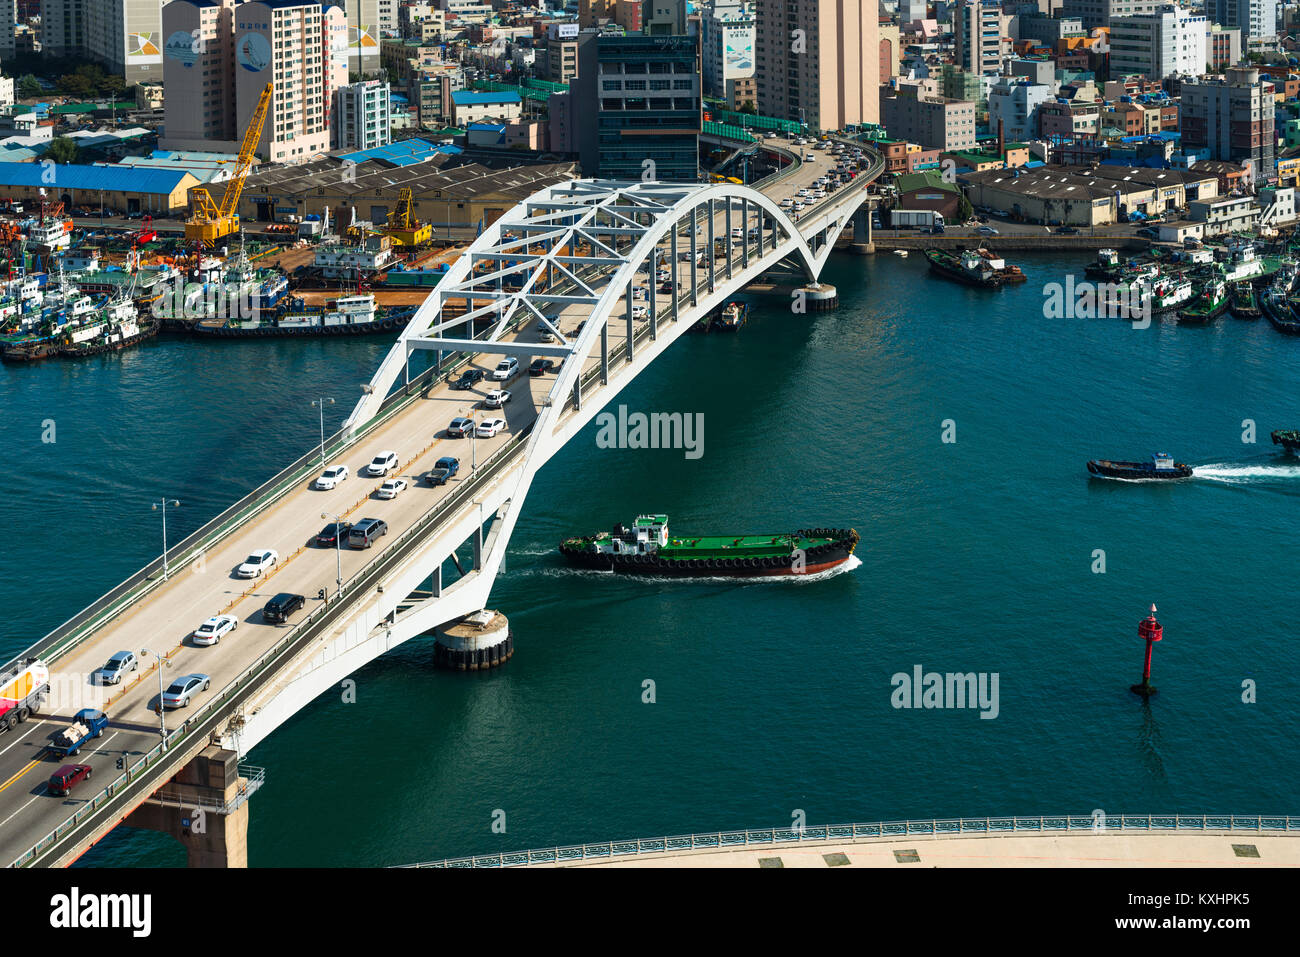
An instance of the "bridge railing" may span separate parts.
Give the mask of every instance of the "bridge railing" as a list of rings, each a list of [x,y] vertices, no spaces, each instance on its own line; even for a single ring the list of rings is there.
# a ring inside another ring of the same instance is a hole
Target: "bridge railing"
[[[317,635],[341,617],[351,601],[334,599],[319,605],[260,658],[195,710],[194,714],[124,772],[11,864],[20,867],[35,862],[67,837],[88,837],[104,818],[120,812],[118,807],[105,807],[116,797],[123,803],[152,794],[175,769],[164,757],[171,751],[211,735],[247,699],[278,673],[279,667],[309,645]],[[440,520],[469,502],[485,484],[494,480],[497,469],[521,452],[532,429],[531,423],[486,459],[472,475],[401,534],[371,562],[342,583],[345,598],[374,587],[394,567],[404,560],[406,548],[428,533]]]
[[[1300,818],[1287,816],[1195,815],[1115,815],[1097,819],[1091,816],[1019,816],[896,821],[795,828],[726,831],[566,846],[457,858],[403,865],[412,868],[505,867],[619,859],[651,854],[669,854],[700,850],[722,850],[858,842],[914,836],[1003,836],[1012,834],[1105,833],[1114,831],[1137,832],[1235,832],[1257,834],[1300,831]]]

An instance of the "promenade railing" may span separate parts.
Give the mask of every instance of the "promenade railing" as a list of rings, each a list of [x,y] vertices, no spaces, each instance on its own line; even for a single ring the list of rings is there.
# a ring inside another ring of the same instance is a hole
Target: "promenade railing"
[[[1135,832],[1222,832],[1258,834],[1300,832],[1300,817],[1255,815],[1170,815],[1108,815],[1101,819],[1091,815],[1023,816],[913,820],[809,827],[707,832],[677,836],[572,845],[408,864],[401,867],[432,868],[505,867],[597,861],[689,852],[876,841],[910,837],[993,836],[1032,834]]]

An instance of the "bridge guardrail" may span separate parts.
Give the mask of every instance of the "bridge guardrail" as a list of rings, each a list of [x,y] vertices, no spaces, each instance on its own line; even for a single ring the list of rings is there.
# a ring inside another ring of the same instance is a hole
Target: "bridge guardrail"
[[[175,772],[159,759],[175,748],[196,739],[205,740],[225,718],[234,713],[245,698],[260,689],[275,672],[275,666],[299,653],[322,630],[334,623],[348,603],[335,600],[323,603],[291,629],[280,641],[200,707],[186,721],[74,813],[11,863],[11,867],[30,865],[51,851],[60,840],[75,834],[91,833],[101,823],[97,818],[111,800],[121,797],[124,804],[133,797],[147,796],[158,788],[164,776]],[[489,456],[472,477],[423,515],[374,560],[343,583],[344,594],[371,588],[395,565],[403,560],[403,543],[410,544],[428,532],[431,526],[448,512],[464,505],[485,484],[492,480],[497,467],[520,453],[533,428],[531,422],[505,445]]]
[[[525,866],[531,864],[613,859],[696,850],[766,847],[858,841],[911,836],[989,835],[998,836],[1015,833],[1051,833],[1096,831],[1163,832],[1226,831],[1248,833],[1300,832],[1300,817],[1254,815],[1173,815],[1107,815],[1099,828],[1093,817],[1068,815],[1027,817],[1019,816],[917,820],[809,827],[709,832],[667,837],[564,846],[400,865],[405,868],[456,868]]]

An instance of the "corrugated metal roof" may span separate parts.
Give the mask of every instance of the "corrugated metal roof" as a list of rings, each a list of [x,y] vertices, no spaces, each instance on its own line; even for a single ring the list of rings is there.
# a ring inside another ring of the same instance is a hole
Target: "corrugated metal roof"
[[[453,103],[458,106],[477,105],[508,104],[521,103],[521,99],[518,93],[494,92],[476,92],[460,90],[452,93]]]
[[[59,165],[55,171],[55,183],[50,185],[43,165],[28,163],[0,162],[0,186],[46,187],[52,192],[71,189],[107,190],[167,195],[174,191],[189,174],[185,171],[170,169],[146,169],[118,166]]]

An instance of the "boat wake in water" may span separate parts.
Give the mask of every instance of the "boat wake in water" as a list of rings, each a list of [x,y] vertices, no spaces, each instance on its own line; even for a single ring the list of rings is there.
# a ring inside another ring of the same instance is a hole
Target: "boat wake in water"
[[[1230,463],[1217,463],[1194,467],[1193,477],[1232,484],[1247,484],[1268,481],[1300,479],[1300,463],[1264,465],[1234,465]]]

